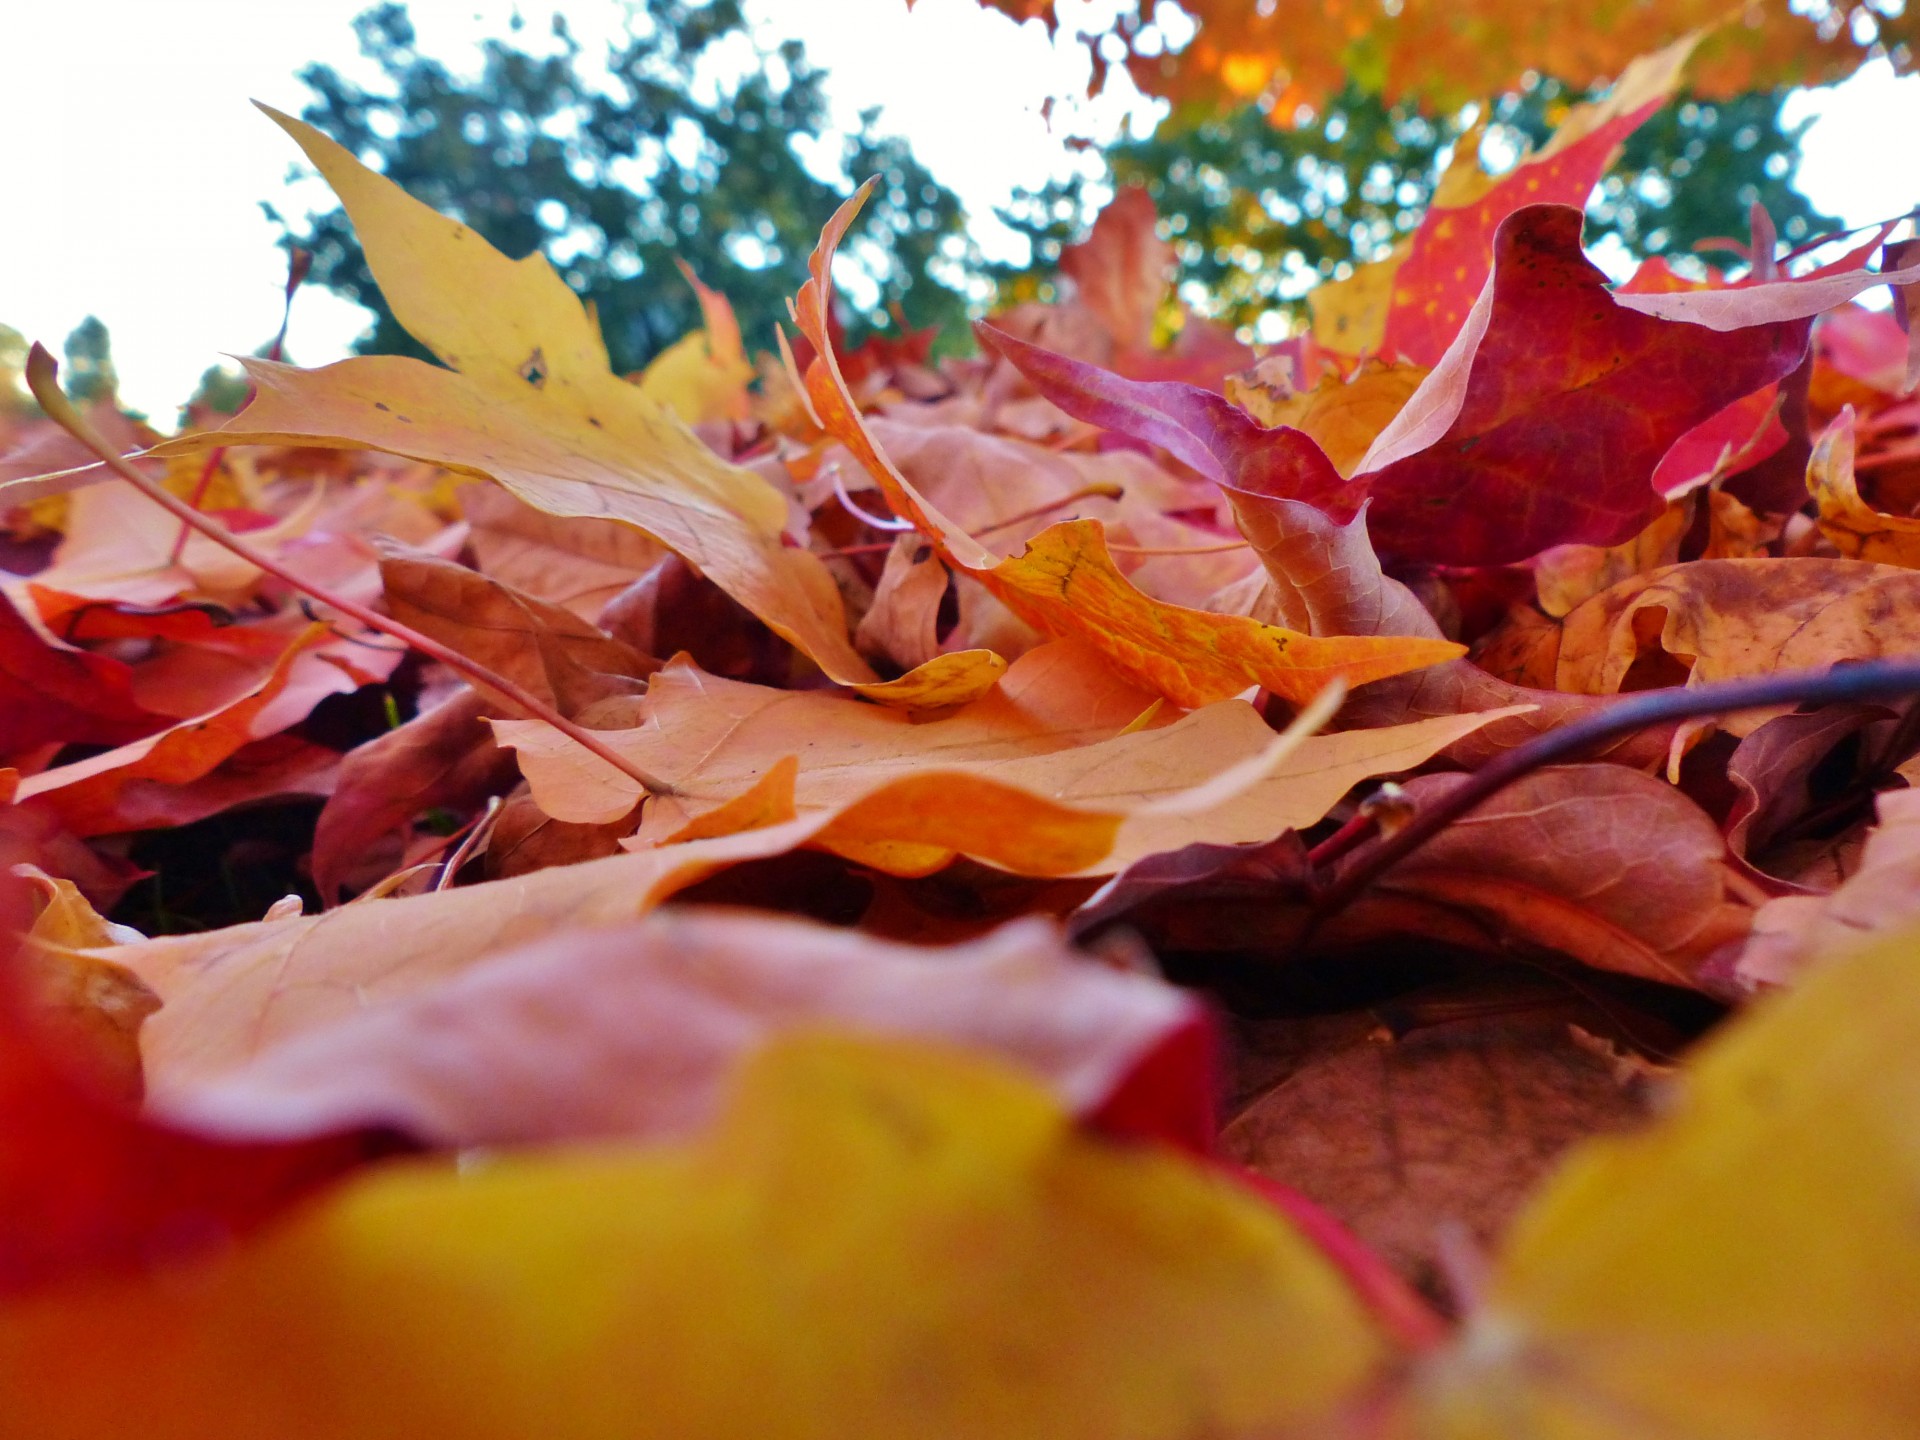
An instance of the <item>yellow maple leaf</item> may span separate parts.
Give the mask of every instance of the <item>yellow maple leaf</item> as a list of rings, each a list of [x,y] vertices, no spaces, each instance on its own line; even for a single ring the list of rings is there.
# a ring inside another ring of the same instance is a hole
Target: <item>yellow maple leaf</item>
[[[777,1041],[749,1063],[729,1114],[698,1144],[496,1159],[468,1175],[431,1163],[380,1170],[242,1247],[170,1279],[126,1281],[44,1295],[0,1309],[0,1381],[8,1433],[72,1440],[135,1430],[145,1440],[204,1440],[204,1436],[608,1440],[992,1435],[1003,1440],[1180,1440],[1318,1420],[1375,1365],[1382,1347],[1337,1272],[1252,1194],[1174,1153],[1090,1137],[1033,1081],[959,1050],[813,1034]]]
[[[712,453],[663,402],[612,373],[601,336],[587,309],[540,254],[511,261],[466,226],[425,206],[309,125],[268,109],[327,178],[353,220],[371,268],[399,322],[452,368],[443,369],[404,357],[360,356],[311,372],[263,361],[248,362],[257,399],[223,428],[177,438],[155,451],[163,456],[217,444],[292,444],[381,449],[492,477],[528,504],[555,516],[609,518],[638,527],[672,549],[819,665],[829,677],[884,702],[926,706],[957,703],[985,691],[1005,666],[985,650],[941,657],[933,670],[882,683],[851,645],[839,590],[819,556],[785,542],[788,501],[765,479]]]

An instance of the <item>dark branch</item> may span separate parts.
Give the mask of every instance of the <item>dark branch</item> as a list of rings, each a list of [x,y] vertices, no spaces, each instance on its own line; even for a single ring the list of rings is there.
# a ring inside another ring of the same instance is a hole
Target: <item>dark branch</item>
[[[1781,705],[1890,701],[1920,694],[1920,660],[1871,662],[1707,685],[1692,689],[1662,689],[1627,699],[1597,715],[1546,733],[1490,762],[1433,805],[1419,811],[1403,829],[1360,854],[1358,862],[1320,895],[1313,910],[1315,926],[1345,908],[1384,874],[1451,825],[1514,782],[1547,765],[1575,757],[1650,726]]]

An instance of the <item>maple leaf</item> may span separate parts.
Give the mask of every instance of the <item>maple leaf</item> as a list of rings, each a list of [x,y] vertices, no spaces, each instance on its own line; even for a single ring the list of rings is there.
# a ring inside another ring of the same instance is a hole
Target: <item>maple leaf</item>
[[[1546,145],[1497,178],[1479,166],[1480,126],[1461,139],[1419,226],[1387,258],[1361,267],[1347,278],[1316,287],[1309,296],[1314,338],[1329,350],[1347,355],[1377,354],[1431,368],[1438,363],[1461,328],[1489,273],[1498,225],[1522,206],[1545,203],[1582,207],[1626,139],[1668,101],[1699,38],[1689,34],[1659,52],[1628,64],[1604,99],[1572,107]]]
[[[1362,0],[1288,0],[1252,7],[1229,0],[1197,0],[1187,8],[1199,33],[1177,53],[1160,47],[1120,53],[1143,91],[1202,111],[1261,102],[1277,125],[1298,125],[1354,79],[1391,101],[1410,97],[1444,110],[1514,86],[1529,72],[1555,75],[1580,88],[1604,81],[1636,57],[1701,28],[1710,31],[1689,76],[1693,88],[1714,99],[1777,85],[1835,81],[1862,63],[1875,40],[1902,52],[1916,39],[1912,18],[1861,2],[1835,6],[1828,26],[1780,2],[1731,11],[1712,0],[1688,0],[1595,12],[1574,6],[1522,7],[1500,0],[1411,0],[1389,11]],[[1057,7],[1048,0],[980,0],[1016,19],[1041,18],[1055,25]],[[1113,61],[1098,34],[1085,37],[1092,50],[1091,93]]]
[[[566,1140],[691,1138],[709,1127],[738,1068],[754,1051],[787,1031],[830,1027],[929,1039],[999,1055],[1048,1085],[1076,1113],[1094,1118],[1154,1115],[1154,1136],[1204,1150],[1212,1139],[1211,1037],[1202,1008],[1182,991],[1082,961],[1043,922],[1029,919],[935,954],[792,919],[682,907],[611,929],[571,932],[488,956],[444,979],[282,1038],[237,1066],[207,1070],[154,1066],[149,1110],[206,1133],[274,1139],[384,1126],[436,1147],[533,1144]]]
[[[882,683],[850,644],[839,594],[819,557],[784,542],[788,502],[762,478],[713,454],[670,410],[611,373],[600,337],[579,301],[540,255],[511,262],[465,227],[430,210],[305,123],[269,111],[341,194],[395,315],[453,369],[392,357],[364,357],[310,372],[265,361],[247,362],[257,396],[241,414],[219,429],[179,438],[153,453],[238,444],[364,445],[489,475],[525,502],[554,516],[616,520],[636,527],[682,555],[835,678],[878,698],[916,705],[952,703],[979,693],[997,678],[1002,662],[987,653],[942,657],[923,675]],[[475,293],[489,296],[486,307],[468,303]]]
[[[1308,437],[1290,429],[1267,431],[1219,397],[1185,387],[1133,383],[985,330],[982,335],[1070,414],[1158,444],[1231,489],[1305,500],[1344,520],[1370,498],[1369,529],[1382,553],[1454,565],[1484,565],[1524,559],[1553,544],[1618,544],[1642,528],[1657,508],[1650,481],[1662,457],[1678,438],[1735,400],[1783,377],[1799,363],[1807,344],[1807,316],[1787,313],[1817,299],[1804,291],[1775,294],[1734,311],[1687,310],[1688,324],[1642,313],[1635,302],[1709,297],[1614,297],[1579,249],[1580,212],[1561,206],[1527,206],[1500,222],[1492,272],[1457,339],[1344,481]],[[1709,313],[1722,320],[1778,315],[1719,330],[1697,319]]]
[[[1228,843],[1270,839],[1283,828],[1312,825],[1358,780],[1415,767],[1443,746],[1500,717],[1500,712],[1446,718],[1406,727],[1301,739],[1284,754],[1252,706],[1233,699],[1157,724],[1151,694],[1113,682],[1099,652],[1075,642],[1057,642],[1017,660],[995,693],[945,718],[924,723],[823,695],[729,684],[675,662],[653,679],[636,728],[606,734],[609,744],[669,779],[680,794],[649,806],[635,844],[659,843],[746,791],[785,757],[796,757],[794,812],[838,816],[834,832],[816,837],[815,844],[855,843],[847,812],[867,806],[859,853],[869,863],[911,874],[946,863],[952,853],[934,837],[978,804],[981,781],[1084,816],[1089,836],[1079,864],[1050,872],[1058,852],[1017,833],[995,835],[992,849],[967,852],[1023,873],[1108,873],[1150,852],[1201,841]],[[542,808],[559,819],[592,824],[624,816],[640,797],[632,783],[602,762],[581,763],[581,753],[538,724],[500,720],[495,732],[513,748]],[[917,803],[893,814],[887,840],[906,848],[891,860],[867,848],[881,834],[873,800],[884,787],[912,782]]]
[[[1077,636],[1094,645],[1124,672],[1181,705],[1204,705],[1257,683],[1296,701],[1304,701],[1335,677],[1351,684],[1423,667],[1460,653],[1445,641],[1355,637],[1322,640],[1234,616],[1219,616],[1150,601],[1118,574],[1098,522],[1061,522],[1033,537],[1022,557],[1002,561],[923,499],[874,442],[839,374],[826,330],[830,268],[835,249],[864,197],[864,190],[838,209],[809,263],[813,279],[796,300],[796,322],[819,354],[806,371],[807,390],[823,426],[862,462],[895,511],[928,538],[949,565],[978,579],[1016,612],[1048,633]]]
[[[879,1434],[986,1426],[1003,1435],[1158,1439],[1322,1419],[1383,1351],[1337,1273],[1252,1194],[1170,1153],[1088,1137],[1032,1082],[978,1059],[935,1047],[816,1035],[773,1045],[747,1070],[720,1124],[691,1146],[496,1160],[472,1175],[403,1166],[369,1179],[229,1259],[191,1291],[165,1284],[105,1286],[0,1311],[0,1374],[13,1420],[48,1440],[97,1434],[104,1419],[137,1411],[154,1440],[200,1435],[239,1416],[280,1437],[369,1434],[396,1426],[440,1435],[671,1436]],[[478,1381],[456,1359],[483,1342],[495,1362]]]

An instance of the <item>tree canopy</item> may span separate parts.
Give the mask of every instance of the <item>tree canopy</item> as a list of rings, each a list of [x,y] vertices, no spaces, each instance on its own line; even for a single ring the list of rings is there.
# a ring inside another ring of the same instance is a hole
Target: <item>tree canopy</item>
[[[1105,153],[1114,184],[1145,187],[1169,228],[1183,278],[1182,299],[1199,311],[1236,325],[1252,325],[1269,313],[1289,314],[1311,286],[1381,254],[1417,224],[1433,195],[1441,163],[1475,120],[1487,121],[1486,159],[1506,161],[1543,143],[1580,93],[1561,81],[1537,76],[1528,85],[1483,105],[1432,116],[1410,99],[1391,104],[1352,81],[1332,99],[1318,124],[1294,129],[1277,127],[1257,104],[1174,116],[1147,139],[1120,143]],[[1752,205],[1764,206],[1785,238],[1796,241],[1838,226],[1793,188],[1800,128],[1781,124],[1785,87],[1712,100],[1686,94],[1661,110],[1629,138],[1588,210],[1588,242],[1614,237],[1634,255],[1685,254],[1716,237],[1745,237]],[[1077,198],[1063,187],[1028,199],[1006,218],[1035,242],[1036,262],[1022,284],[1038,284],[1079,227]],[[1689,173],[1711,178],[1710,184],[1683,184]]]
[[[822,217],[857,178],[882,177],[852,252],[873,283],[851,296],[856,320],[886,326],[896,305],[917,325],[957,326],[963,317],[962,282],[971,260],[960,204],[893,138],[832,131],[819,72],[792,41],[770,46],[753,34],[737,0],[664,0],[629,12],[627,33],[602,56],[591,55],[558,14],[550,21],[551,45],[536,47],[526,29],[484,43],[478,74],[462,74],[421,51],[404,4],[384,3],[355,20],[360,49],[381,71],[381,83],[365,86],[327,65],[308,66],[300,76],[316,97],[302,115],[414,194],[459,218],[510,255],[542,250],[596,311],[616,367],[634,370],[700,321],[694,293],[674,271],[677,259],[730,298],[750,339],[763,343],[800,281]],[[373,310],[377,319],[361,349],[417,354],[378,291],[344,213],[337,208],[288,227],[289,242],[314,252],[313,279]]]

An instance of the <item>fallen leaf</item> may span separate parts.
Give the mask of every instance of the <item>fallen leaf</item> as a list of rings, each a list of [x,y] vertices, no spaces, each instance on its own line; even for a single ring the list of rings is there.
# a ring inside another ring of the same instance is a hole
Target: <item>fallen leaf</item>
[[[1464,142],[1393,274],[1379,352],[1430,367],[1438,363],[1458,333],[1489,273],[1498,226],[1521,206],[1546,203],[1582,207],[1626,139],[1668,102],[1699,39],[1697,32],[1628,65],[1603,99],[1573,106],[1544,147],[1495,179],[1479,170],[1478,144]]]
[[[1075,869],[1107,874],[1146,854],[1204,840],[1220,844],[1261,840],[1316,822],[1355,783],[1371,776],[1414,768],[1441,747],[1498,715],[1452,717],[1400,730],[1361,731],[1309,738],[1266,774],[1200,808],[1175,813],[1166,806],[1241,764],[1257,763],[1276,741],[1273,732],[1244,701],[1222,701],[1159,726],[1128,732],[1153,697],[1112,681],[1099,654],[1075,642],[1058,642],[1022,657],[993,694],[946,718],[925,723],[819,692],[786,692],[719,681],[677,662],[653,678],[639,728],[602,733],[607,743],[681,792],[649,804],[637,843],[659,842],[691,818],[743,793],[784,756],[798,756],[795,812],[840,815],[890,785],[912,783],[918,802],[899,811],[900,842],[932,834],[944,811],[965,811],[984,797],[961,782],[969,778],[1119,822],[1102,848]],[[633,782],[593,756],[585,763],[543,725],[500,720],[495,733],[514,750],[542,808],[561,819],[592,824],[625,815],[639,797]],[[1013,863],[1019,852],[1009,835],[997,863],[1042,873]]]
[[[234,420],[215,430],[182,436],[151,453],[168,454],[220,444],[290,444],[369,447],[487,475],[533,507],[560,518],[612,519],[635,526],[688,560],[833,677],[879,699],[924,706],[980,693],[998,677],[997,656],[941,657],[939,675],[880,683],[850,644],[839,594],[819,557],[784,542],[788,502],[761,477],[716,456],[672,414],[610,371],[602,341],[580,301],[539,254],[511,262],[466,227],[429,209],[310,126],[269,110],[341,195],[395,315],[452,369],[390,356],[360,357],[309,372],[263,360],[247,362],[256,397]]]
[[[1425,1291],[1444,1289],[1439,1248],[1454,1230],[1489,1248],[1569,1144],[1595,1134],[1628,1127],[1643,1113],[1643,1098],[1615,1078],[1608,1064],[1572,1040],[1571,1024],[1610,1030],[1608,1010],[1556,985],[1534,981],[1414,994],[1395,1009],[1435,1013],[1389,1031],[1377,1011],[1247,1024],[1237,1034],[1237,1065],[1256,1087],[1221,1133],[1225,1156],[1301,1191],[1354,1230],[1370,1249]]]
[[[540,869],[612,856],[621,853],[621,841],[632,830],[632,821],[626,818],[598,825],[580,825],[553,820],[538,807],[524,783],[507,794],[492,818],[481,857],[486,878],[496,880],[528,874]],[[510,752],[496,750],[496,755],[507,756]]]
[[[509,786],[515,772],[510,754],[497,747],[485,718],[493,706],[475,691],[465,690],[389,732],[357,747],[344,758],[335,788],[316,824],[311,860],[312,879],[323,900],[333,903],[351,874],[383,838],[434,807],[473,809],[489,794]]]
[[[773,1046],[751,1065],[720,1124],[695,1146],[495,1160],[468,1176],[426,1167],[389,1168],[181,1284],[109,1287],[48,1297],[0,1312],[0,1378],[13,1420],[43,1440],[98,1435],[108,1417],[136,1413],[151,1440],[198,1437],[236,1422],[279,1437],[359,1435],[687,1437],[873,1435],[928,1432],[1147,1440],[1315,1423],[1370,1369],[1381,1348],[1338,1275],[1251,1194],[1179,1157],[1084,1136],[1034,1084],[972,1057],[897,1043],[817,1037]],[[491,1357],[480,1376],[459,1361],[478,1345]]]
[[[669,552],[638,528],[615,520],[548,515],[496,485],[476,483],[462,486],[456,494],[467,524],[479,571],[518,590],[563,607],[587,622],[596,621],[607,604]]]
[[[433,986],[304,1032],[227,1071],[152,1074],[149,1109],[208,1133],[276,1138],[382,1125],[436,1147],[499,1146],[568,1140],[693,1138],[716,1119],[724,1091],[744,1058],[785,1032],[831,1026],[955,1044],[996,1055],[1042,1081],[1077,1115],[1098,1115],[1162,1047],[1192,1053],[1190,1073],[1162,1103],[1188,1117],[1169,1138],[1205,1149],[1213,1127],[1204,1013],[1192,998],[1164,984],[1115,972],[1070,953],[1050,926],[1031,919],[937,954],[788,918],[677,907],[622,927],[562,934],[489,957]]]
[[[0,1315],[9,1314],[23,1293],[105,1271],[169,1262],[224,1245],[373,1154],[367,1137],[332,1135],[295,1143],[223,1143],[143,1119],[103,1087],[86,1051],[62,1053],[60,1026],[44,1027],[31,1016],[26,991],[33,983],[19,959],[9,954],[0,964]],[[89,954],[70,978],[84,982],[81,995],[64,995],[88,1004],[100,997],[95,981],[108,981],[120,999],[120,1015],[136,1025],[146,1004],[109,959]],[[25,928],[25,886],[9,875],[1,899],[10,931]]]
[[[572,718],[592,703],[612,696],[639,694],[656,663],[566,609],[518,592],[508,585],[450,561],[389,546],[379,566],[389,610],[393,617],[512,681]],[[518,706],[496,693],[495,704],[515,711]]]
[[[1638,674],[1649,670],[1665,684],[1683,680],[1690,685],[1920,651],[1920,578],[1904,569],[1849,560],[1808,558],[1703,560],[1667,567],[1628,579],[1577,607],[1564,621],[1556,683],[1564,690],[1595,695],[1631,689]],[[1727,716],[1715,723],[1736,736],[1749,733],[1775,712],[1762,711]]]
[[[1826,837],[1780,846],[1790,830],[1821,819],[1819,813],[1850,793],[1861,798],[1898,757],[1886,750],[1893,737],[1893,712],[1880,705],[1829,705],[1771,719],[1741,739],[1726,763],[1726,777],[1738,793],[1724,820],[1730,850],[1777,879],[1787,879],[1803,854],[1825,857],[1833,848]],[[1804,877],[1794,876],[1795,889],[1808,889]]]
[[[26,880],[37,892],[38,913],[20,945],[18,961],[26,1007],[49,1044],[110,1096],[130,1105],[139,1103],[145,1085],[137,1037],[141,1023],[159,1006],[158,998],[123,966],[100,960],[86,953],[90,948],[145,939],[137,931],[105,921],[71,881],[53,877],[28,862],[12,866],[13,876]]]
[[[1460,335],[1344,480],[1308,436],[1291,429],[1266,430],[1220,397],[1179,385],[1132,382],[980,327],[981,335],[1069,414],[1158,445],[1235,492],[1306,501],[1344,524],[1370,496],[1369,530],[1382,553],[1427,564],[1486,565],[1522,560],[1558,543],[1617,544],[1639,531],[1658,509],[1650,480],[1673,442],[1739,398],[1782,378],[1798,364],[1807,347],[1807,322],[1801,316],[1724,332],[1640,314],[1616,296],[1580,250],[1580,212],[1565,206],[1529,205],[1506,217],[1495,234],[1492,271]]]
[[[856,644],[868,657],[906,670],[926,662],[939,653],[939,612],[949,590],[950,573],[918,534],[903,534],[892,543],[871,604],[856,630]]]
[[[864,191],[839,208],[809,262],[813,278],[796,299],[797,323],[818,352],[805,380],[814,409],[828,431],[862,462],[897,514],[915,524],[949,565],[976,578],[1023,618],[1050,634],[1078,636],[1096,647],[1124,674],[1183,706],[1201,706],[1257,684],[1300,703],[1337,678],[1356,684],[1452,658],[1459,650],[1446,642],[1346,637],[1320,640],[1236,616],[1221,616],[1154,602],[1126,582],[1113,564],[1098,521],[1070,521],[1051,526],[1032,539],[1022,557],[1002,561],[922,499],[873,441],[837,369],[824,320],[830,306],[829,273],[834,250],[864,198]]]
[[[10,758],[49,743],[112,746],[134,740],[166,724],[166,717],[148,712],[134,696],[132,668],[121,660],[59,643],[40,628],[8,598],[0,596],[0,755]]]
[[[421,991],[492,954],[565,927],[604,927],[634,919],[679,889],[740,860],[784,853],[809,838],[818,821],[791,821],[737,834],[545,870],[529,875],[414,896],[361,901],[320,914],[268,920],[97,951],[101,958],[125,965],[162,998],[162,1007],[143,1027],[142,1045],[150,1066],[184,1073],[232,1066],[293,1034],[356,1013],[365,1006]]]
[[[1749,989],[1793,983],[1819,961],[1876,942],[1891,933],[1908,929],[1920,914],[1920,790],[1888,790],[1876,797],[1877,825],[1868,833],[1858,866],[1830,895],[1785,895],[1769,900],[1756,911],[1752,932],[1730,962],[1733,981]]]
[[[1394,419],[1428,374],[1425,366],[1367,360],[1347,377],[1329,369],[1312,387],[1281,395],[1229,380],[1225,396],[1265,428],[1294,428],[1311,438],[1342,476],[1350,476],[1380,433]]]
[[[1458,337],[1358,467],[1377,503],[1369,525],[1382,552],[1461,566],[1522,560],[1556,543],[1618,544],[1640,530],[1656,511],[1651,479],[1672,443],[1732,402],[1782,378],[1799,364],[1808,344],[1805,318],[1770,319],[1722,331],[1641,312],[1631,301],[1673,297],[1614,296],[1580,247],[1581,213],[1572,207],[1544,205],[1515,210],[1496,231],[1492,273]]]
[[[1748,1440],[1907,1434],[1920,1423],[1920,1249],[1910,1239],[1920,1176],[1908,1119],[1920,1105],[1920,1061],[1911,1043],[1920,1021],[1911,932],[1850,958],[1814,968],[1792,994],[1761,1005],[1710,1041],[1686,1068],[1659,1121],[1643,1133],[1593,1142],[1577,1151],[1517,1221],[1456,1346],[1427,1366],[1411,1388],[1405,1423],[1388,1434],[1577,1434],[1601,1437],[1665,1434]]]
[[[1807,484],[1817,506],[1821,531],[1843,556],[1881,564],[1920,569],[1920,519],[1882,512],[1869,505],[1860,494],[1855,473],[1856,446],[1854,412],[1848,405],[1817,441],[1807,471]]]
[[[174,787],[199,780],[261,733],[270,733],[271,720],[262,720],[272,703],[286,690],[301,655],[327,638],[325,626],[313,625],[285,650],[265,679],[247,695],[215,711],[122,746],[20,780],[14,799],[57,815],[67,828],[78,835],[108,834],[140,826],[120,813],[117,803],[126,787],[137,781],[154,781]]]
[[[1322,930],[1321,942],[1333,946],[1384,933],[1440,938],[1474,949],[1505,949],[1520,941],[1565,954],[1597,968],[1680,986],[1696,985],[1701,964],[1722,944],[1746,934],[1753,912],[1729,886],[1725,843],[1712,819],[1682,793],[1661,780],[1615,764],[1550,766],[1523,778],[1474,810],[1380,878],[1366,896]],[[1415,808],[1463,783],[1459,775],[1434,775],[1414,778],[1402,787]]]
[[[1558,546],[1538,556],[1533,565],[1541,612],[1555,619],[1563,618],[1580,604],[1622,581],[1679,562],[1681,544],[1693,521],[1693,503],[1672,501],[1639,533],[1617,546]]]

